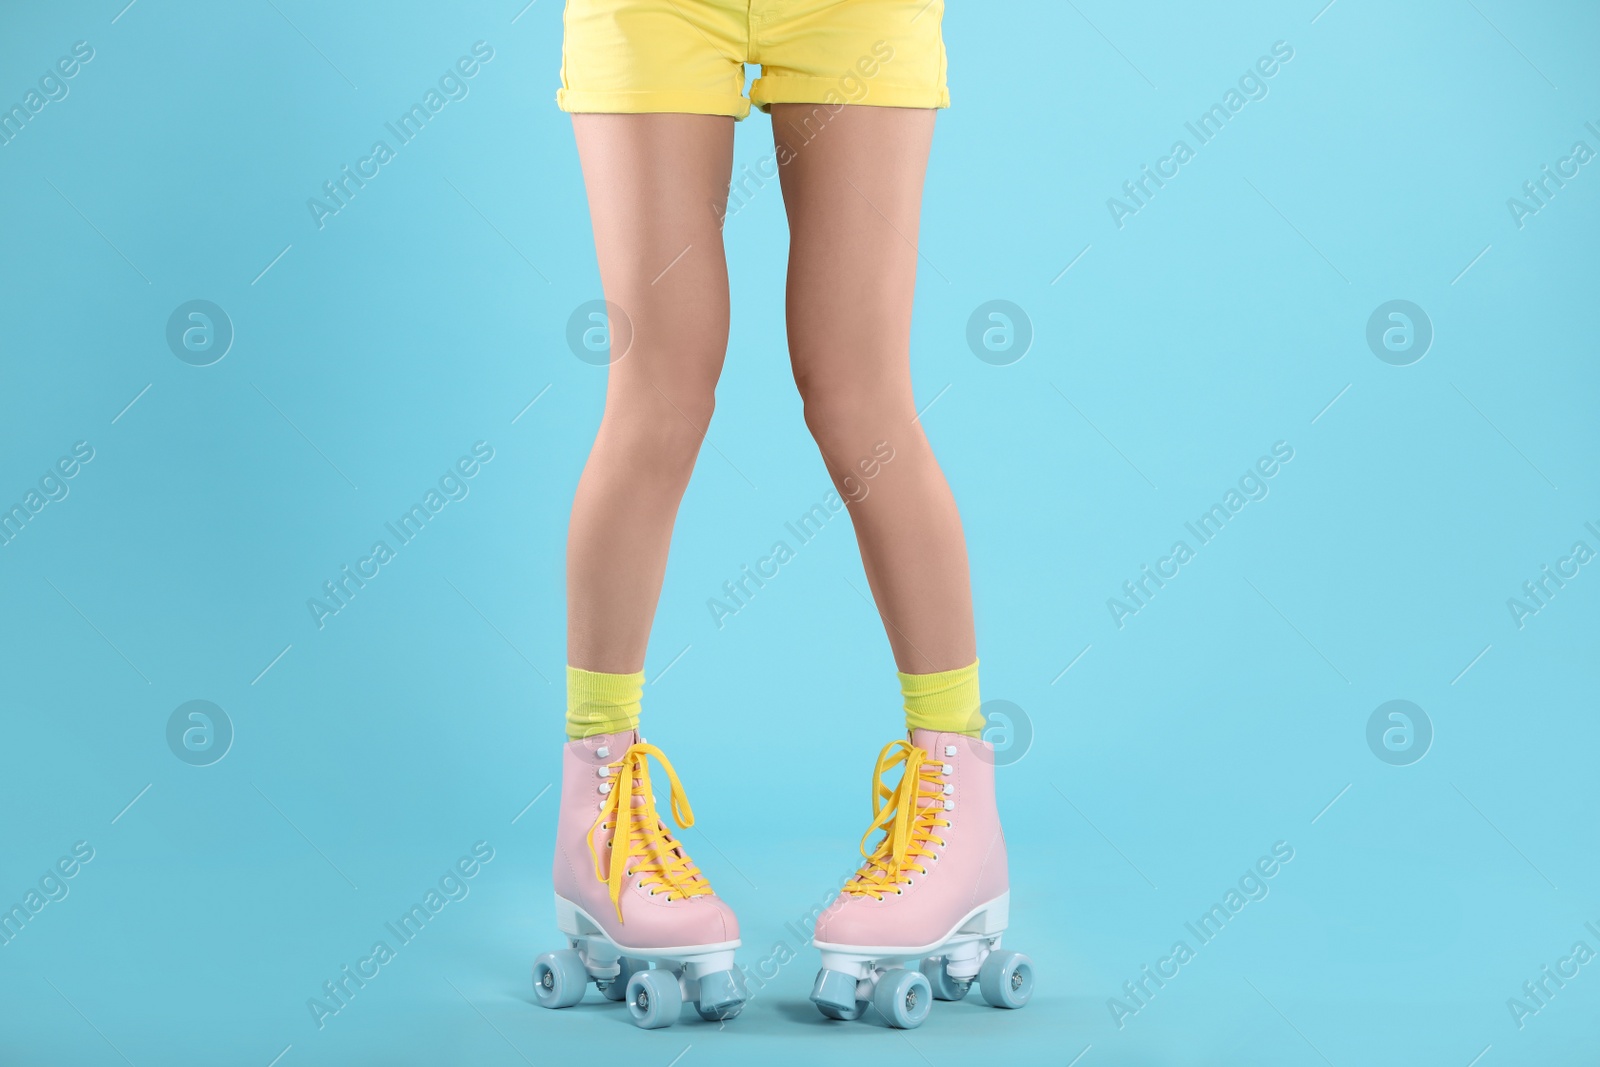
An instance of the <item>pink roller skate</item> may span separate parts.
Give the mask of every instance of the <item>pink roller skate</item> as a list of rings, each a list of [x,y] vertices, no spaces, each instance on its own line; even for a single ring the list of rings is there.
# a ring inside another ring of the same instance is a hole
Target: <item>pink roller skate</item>
[[[675,771],[660,750],[629,731],[570,741],[564,749],[562,791],[553,873],[557,922],[570,947],[539,956],[532,971],[536,997],[543,1006],[560,1009],[580,1002],[591,979],[608,1000],[626,1000],[635,1024],[645,1029],[673,1025],[685,1000],[692,1000],[703,1019],[724,1020],[737,1016],[747,996],[743,977],[734,967],[734,951],[740,944],[737,920],[657,815],[646,760],[655,756],[669,779],[671,811],[680,828],[693,826],[693,815]]]
[[[993,749],[988,743],[960,734],[918,729],[905,741],[892,742],[881,751],[875,772],[872,823],[861,842],[866,862],[816,923],[813,942],[823,959],[811,997],[823,1014],[836,1019],[858,1019],[870,1001],[893,1027],[914,1028],[926,1020],[933,999],[961,1000],[975,979],[985,1000],[997,1007],[1020,1008],[1030,1000],[1033,987],[1033,964],[1024,954],[1000,951],[1001,935],[1007,926],[1009,898],[1006,849],[995,802]],[[885,784],[884,776],[903,763],[903,773],[893,790]],[[868,853],[866,840],[881,828],[884,838]]]

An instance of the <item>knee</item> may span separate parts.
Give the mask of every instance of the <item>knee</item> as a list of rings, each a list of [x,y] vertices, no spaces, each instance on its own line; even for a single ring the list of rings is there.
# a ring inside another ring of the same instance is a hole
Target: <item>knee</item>
[[[668,481],[688,481],[715,407],[714,382],[697,387],[676,381],[666,392],[651,383],[609,396],[600,432],[609,450],[614,450],[633,470],[649,472],[652,476]]]
[[[827,454],[859,449],[879,440],[891,439],[908,426],[915,414],[907,390],[877,386],[868,381],[823,384],[800,383],[805,423],[818,446]]]

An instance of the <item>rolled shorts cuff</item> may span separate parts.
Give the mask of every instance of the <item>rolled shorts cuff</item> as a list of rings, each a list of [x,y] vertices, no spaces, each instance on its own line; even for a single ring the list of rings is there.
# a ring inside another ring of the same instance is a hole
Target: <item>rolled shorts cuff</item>
[[[867,91],[854,100],[845,96],[837,78],[790,75],[773,75],[759,77],[750,87],[750,103],[766,113],[774,103],[807,103],[831,106],[845,104],[868,106],[932,109],[950,107],[948,86],[908,86],[867,81],[864,86]]]
[[[732,117],[737,120],[745,118],[749,113],[751,102],[742,96],[723,93],[675,90],[614,91],[610,90],[588,91],[563,88],[556,93],[556,103],[561,110],[571,113],[614,113],[631,114],[654,113],[682,113]]]

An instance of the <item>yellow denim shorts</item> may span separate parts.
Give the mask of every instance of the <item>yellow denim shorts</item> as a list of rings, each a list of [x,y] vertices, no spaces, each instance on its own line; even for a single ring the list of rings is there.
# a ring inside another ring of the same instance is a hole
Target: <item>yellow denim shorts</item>
[[[568,112],[629,113],[667,112],[746,117],[752,104],[767,112],[773,103],[852,104],[915,108],[947,108],[946,56],[941,33],[944,0],[566,0],[559,108]],[[761,65],[747,100],[743,94],[745,63]]]

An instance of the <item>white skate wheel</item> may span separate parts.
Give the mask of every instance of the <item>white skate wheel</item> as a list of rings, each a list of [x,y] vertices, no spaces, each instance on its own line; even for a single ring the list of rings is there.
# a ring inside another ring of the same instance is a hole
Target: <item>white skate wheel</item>
[[[677,976],[667,970],[644,970],[633,975],[626,986],[626,998],[630,1014],[636,1026],[645,1029],[662,1028],[676,1024],[682,1004],[682,996]]]
[[[541,1005],[548,1008],[563,1008],[578,1004],[582,999],[589,979],[587,971],[580,955],[571,948],[540,955],[533,966],[533,980],[536,997]]]
[[[983,962],[978,979],[981,993],[987,1002],[996,1007],[1012,1009],[1024,1007],[1032,996],[1034,982],[1032,961],[1024,954],[1012,952],[991,952]]]
[[[932,992],[928,979],[920,970],[901,969],[888,971],[876,983],[873,993],[873,1004],[891,1026],[901,1029],[911,1029],[921,1025],[931,1010]]]

